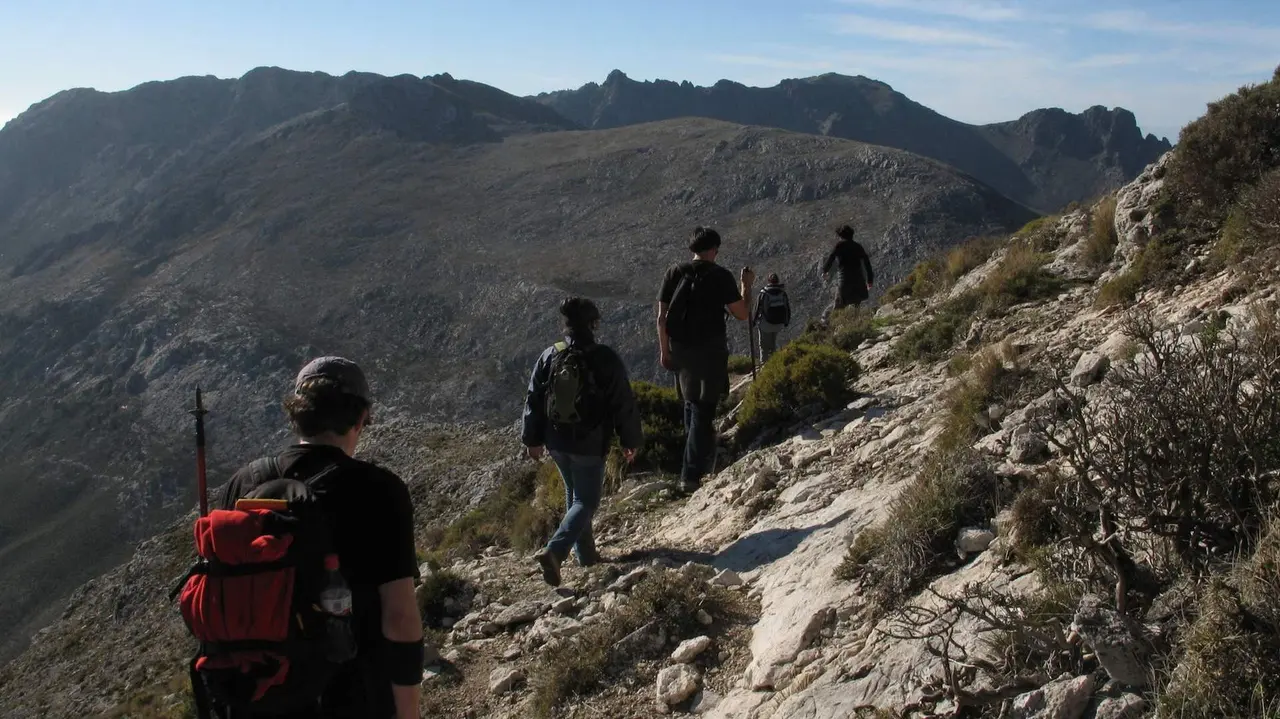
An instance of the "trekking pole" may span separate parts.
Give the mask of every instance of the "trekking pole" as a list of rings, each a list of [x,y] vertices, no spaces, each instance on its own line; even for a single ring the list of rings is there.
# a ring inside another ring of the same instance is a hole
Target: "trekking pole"
[[[197,478],[199,497],[199,510],[201,518],[208,515],[208,503],[206,478],[204,415],[208,413],[203,407],[201,390],[197,385],[195,397],[195,408],[187,412],[195,417],[195,432],[197,467]]]
[[[755,321],[753,307],[748,306],[748,313],[749,350],[751,355],[751,374],[753,382],[756,378],[757,356],[756,337],[754,329]]]

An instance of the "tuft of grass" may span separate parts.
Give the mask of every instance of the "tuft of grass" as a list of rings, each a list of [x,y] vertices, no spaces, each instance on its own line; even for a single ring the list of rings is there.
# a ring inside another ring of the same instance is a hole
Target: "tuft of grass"
[[[1156,237],[1141,249],[1132,262],[1129,268],[1103,285],[1099,291],[1095,304],[1100,307],[1126,305],[1132,302],[1142,288],[1153,285],[1157,279],[1167,274],[1174,258],[1172,249],[1166,246]]]
[[[1118,243],[1118,236],[1115,223],[1115,216],[1117,200],[1115,195],[1109,195],[1101,200],[1092,210],[1090,230],[1082,249],[1081,260],[1088,267],[1100,267],[1112,262]]]
[[[982,310],[988,314],[1000,312],[1014,305],[1056,295],[1062,290],[1062,280],[1043,269],[1049,259],[1049,255],[1039,251],[1031,244],[1024,242],[1015,242],[1009,246],[1002,260],[985,279],[978,289],[982,296]]]
[[[742,595],[677,572],[660,570],[636,586],[626,604],[607,615],[604,620],[589,626],[569,641],[550,648],[543,653],[531,678],[533,695],[530,708],[534,717],[551,717],[557,706],[574,697],[587,695],[601,688],[629,662],[657,658],[667,651],[665,644],[651,647],[652,651],[641,656],[627,655],[617,647],[620,640],[641,629],[670,638],[688,638],[707,633],[709,629],[697,621],[698,610],[703,610],[717,620],[711,631],[734,625],[751,623],[753,613]]]
[[[825,326],[818,322],[810,322],[797,341],[804,343],[829,345],[848,352],[853,352],[866,340],[879,335],[883,322],[877,322],[872,309],[852,306],[836,310],[831,313]]]
[[[909,296],[918,299],[926,298],[951,287],[964,275],[985,263],[1002,245],[1001,238],[993,236],[972,237],[948,251],[941,259],[933,258],[920,262],[904,280],[886,291],[883,299],[887,302]]]
[[[1280,247],[1280,169],[1269,172],[1256,185],[1244,191],[1232,208],[1223,224],[1220,234],[1212,249],[1212,259],[1220,266],[1245,262],[1259,258],[1265,261],[1274,259],[1275,250]]]
[[[449,570],[437,570],[424,577],[421,586],[416,593],[419,605],[419,610],[425,623],[429,625],[438,625],[440,619],[446,615],[444,604],[446,598],[460,594],[467,585],[466,580],[459,575]]]
[[[976,440],[982,429],[978,422],[978,416],[992,403],[998,400],[1007,400],[1015,394],[1026,373],[1009,360],[1010,350],[1004,344],[990,347],[972,356],[968,356],[967,367],[962,373],[961,380],[948,391],[945,397],[946,408],[944,429],[938,440],[938,449],[947,452],[966,447]]]
[[[860,373],[858,365],[847,353],[833,347],[796,341],[789,344],[774,355],[758,373],[757,378],[747,392],[738,415],[739,441],[750,441],[767,427],[801,419],[800,411],[815,404],[827,410],[841,407],[851,400],[854,394],[850,386]]]
[[[509,545],[516,549],[523,550],[537,549],[548,541],[559,525],[566,511],[565,485],[557,467],[554,462],[546,461],[539,466],[535,479],[535,491],[532,500],[519,505],[512,519],[509,534]]]
[[[1029,222],[1013,235],[1017,242],[1040,252],[1050,252],[1058,248],[1062,239],[1062,234],[1057,227],[1057,223],[1061,219],[1061,215],[1050,215],[1038,218]]]
[[[975,454],[967,450],[950,453],[937,453],[928,459],[920,472],[891,503],[888,515],[884,520],[858,534],[836,571],[837,578],[861,581],[864,595],[878,611],[887,611],[918,590],[944,566],[944,558],[953,554],[952,544],[959,528],[965,524],[986,523],[998,501],[999,482]]]
[[[934,361],[942,358],[969,329],[982,300],[980,294],[970,291],[939,305],[931,318],[909,328],[894,345],[892,357],[900,363],[915,361]]]

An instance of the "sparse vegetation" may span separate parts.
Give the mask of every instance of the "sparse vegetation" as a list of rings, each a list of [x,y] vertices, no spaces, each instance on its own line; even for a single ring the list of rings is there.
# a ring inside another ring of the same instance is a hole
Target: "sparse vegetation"
[[[971,238],[947,252],[941,260],[934,258],[920,262],[905,279],[885,292],[885,302],[909,296],[919,299],[924,299],[952,286],[964,275],[985,263],[1002,245],[1001,237],[984,236]]]
[[[1276,249],[1280,247],[1280,169],[1269,172],[1256,186],[1246,190],[1233,208],[1225,221],[1219,238],[1213,249],[1213,255],[1220,265],[1260,260],[1264,271],[1270,267],[1269,261],[1274,259]]]
[[[422,578],[422,584],[416,594],[419,604],[419,609],[426,624],[435,626],[440,619],[446,615],[444,600],[449,597],[458,595],[466,585],[465,579],[451,571],[442,569],[434,571]]]
[[[1106,265],[1113,259],[1118,242],[1118,237],[1115,222],[1117,200],[1115,195],[1108,195],[1096,204],[1091,212],[1089,233],[1084,242],[1081,259],[1086,267],[1100,267]]]
[[[887,611],[921,588],[924,582],[945,566],[945,557],[954,555],[953,543],[958,529],[965,524],[986,523],[998,502],[999,483],[986,465],[972,451],[960,451],[936,454],[926,461],[920,472],[891,503],[887,517],[879,523],[861,532],[850,546],[837,572],[839,578],[861,581],[863,594],[878,611]]]
[[[852,399],[854,394],[850,386],[859,374],[859,366],[847,353],[832,347],[795,341],[785,346],[758,372],[757,378],[746,394],[738,416],[740,441],[750,441],[764,428],[800,419],[805,408],[831,409],[841,407]]]
[[[1033,301],[1058,294],[1062,287],[1062,281],[1044,269],[1049,257],[1027,242],[1015,242],[1010,244],[1000,262],[984,280],[978,290],[982,297],[982,310],[988,314],[1001,312],[1016,304]]]
[[[731,355],[728,361],[728,370],[730,374],[739,375],[749,374],[752,370],[753,362],[751,358],[741,355]]]
[[[1038,218],[1029,222],[1013,235],[1017,242],[1025,245],[1039,252],[1050,252],[1057,249],[1061,242],[1063,235],[1057,228],[1057,223],[1062,217],[1058,215],[1051,215]]]
[[[946,410],[944,430],[938,441],[938,447],[943,451],[953,451],[970,445],[992,422],[985,416],[988,406],[994,403],[1005,403],[1014,398],[1029,373],[1017,364],[1008,346],[1003,344],[988,348],[969,358],[961,379],[945,396]]]
[[[640,659],[652,659],[670,650],[664,642],[621,642],[627,636],[637,633],[653,636],[688,638],[709,632],[697,619],[698,610],[706,611],[717,621],[710,631],[722,633],[729,627],[753,621],[753,612],[743,596],[720,587],[711,586],[698,578],[673,571],[660,571],[635,587],[627,604],[607,615],[603,621],[590,625],[573,639],[545,651],[531,679],[534,694],[531,708],[535,717],[550,717],[557,706],[567,699],[591,693],[624,667]]]
[[[445,565],[451,558],[473,556],[489,546],[528,548],[537,545],[549,537],[548,527],[553,531],[564,511],[563,483],[553,462],[545,461],[536,468],[512,467],[503,472],[496,490],[482,502],[445,528],[428,534],[427,541],[430,548],[425,554],[428,561]]]
[[[961,336],[969,330],[981,301],[980,294],[970,291],[937,306],[932,317],[909,328],[895,343],[892,355],[897,362],[921,361],[934,361],[943,357]]]
[[[853,352],[866,340],[875,336],[879,333],[881,325],[874,317],[874,311],[868,308],[850,306],[835,310],[831,313],[825,326],[818,321],[811,321],[797,340],[802,343],[829,345],[848,352]]]
[[[1167,275],[1174,257],[1173,249],[1165,244],[1158,238],[1154,238],[1140,249],[1127,270],[1105,283],[1100,289],[1095,303],[1100,307],[1128,304],[1132,302],[1143,287],[1150,286],[1158,278]]]

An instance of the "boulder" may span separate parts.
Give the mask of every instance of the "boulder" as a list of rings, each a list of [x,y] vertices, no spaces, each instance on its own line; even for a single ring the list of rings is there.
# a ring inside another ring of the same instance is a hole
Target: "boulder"
[[[1089,705],[1094,689],[1095,682],[1091,674],[1070,679],[1062,679],[1049,683],[1037,690],[1020,695],[1014,699],[1010,715],[1012,719],[1079,719]]]
[[[493,621],[501,627],[509,628],[533,621],[542,613],[542,604],[535,602],[520,602],[503,610]]]
[[[1094,719],[1138,719],[1143,716],[1146,708],[1146,701],[1140,695],[1129,693],[1116,697],[1102,699],[1098,704],[1093,715]]]
[[[675,662],[683,664],[689,663],[693,661],[713,644],[710,637],[704,635],[682,642],[671,655],[671,659]]]
[[[1048,442],[1039,434],[1026,425],[1022,425],[1012,432],[1009,447],[1009,459],[1013,462],[1020,464],[1028,464],[1035,463],[1047,456],[1048,452]]]
[[[1107,606],[1098,595],[1085,595],[1082,599],[1071,626],[1094,651],[1099,662],[1113,680],[1133,688],[1146,688],[1150,681],[1148,667],[1152,648],[1136,623]]]
[[[956,544],[957,551],[963,555],[977,554],[985,551],[995,538],[995,534],[990,530],[970,527],[962,529],[957,537]]]
[[[1071,384],[1078,387],[1086,387],[1101,380],[1110,366],[1110,360],[1107,355],[1097,352],[1086,352],[1080,357],[1072,371],[1070,377]]]
[[[734,571],[730,569],[725,569],[716,574],[709,582],[711,585],[726,587],[735,587],[740,586],[744,583],[740,576]]]
[[[525,678],[523,674],[517,669],[499,666],[492,670],[489,677],[489,690],[491,694],[500,695],[510,691],[520,684],[524,682]]]
[[[688,699],[698,691],[700,678],[696,670],[686,664],[678,664],[662,669],[658,676],[656,684],[657,699],[662,706],[674,706]]]
[[[690,712],[697,714],[703,714],[712,711],[720,704],[723,699],[720,695],[707,689],[703,689],[696,694],[690,706]]]

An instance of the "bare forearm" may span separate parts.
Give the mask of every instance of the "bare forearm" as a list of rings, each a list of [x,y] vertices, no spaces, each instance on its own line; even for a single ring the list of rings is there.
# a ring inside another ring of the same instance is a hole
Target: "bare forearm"
[[[660,305],[657,313],[656,322],[656,327],[660,352],[665,353],[669,352],[670,342],[665,325],[667,317],[667,309]]]
[[[396,714],[396,719],[419,719],[420,685],[401,686],[392,684],[392,689]]]

